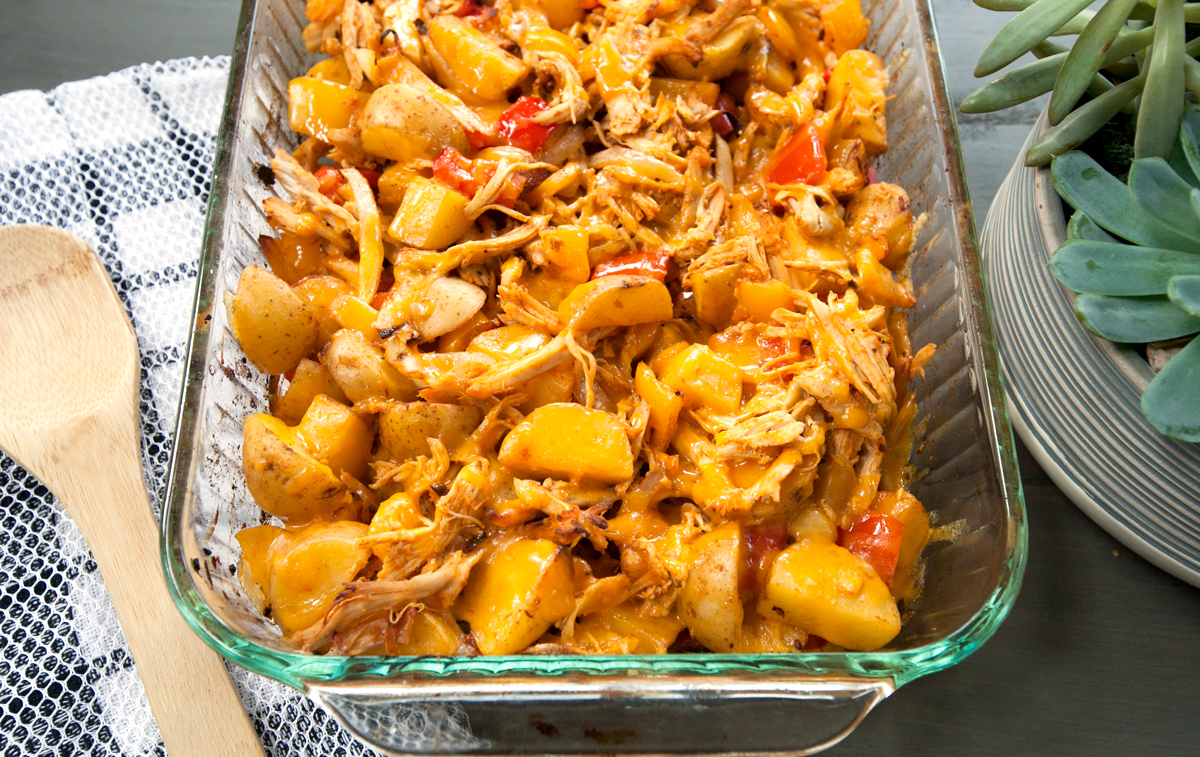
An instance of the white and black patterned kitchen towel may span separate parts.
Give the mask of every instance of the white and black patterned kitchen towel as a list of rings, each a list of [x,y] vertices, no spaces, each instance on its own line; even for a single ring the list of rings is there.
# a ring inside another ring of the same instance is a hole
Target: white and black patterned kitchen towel
[[[143,361],[141,404],[144,464],[151,498],[157,509],[164,492],[205,212],[228,73],[227,57],[147,64],[89,80],[64,84],[49,92],[22,91],[0,97],[0,224],[35,223],[63,228],[81,237],[99,253],[136,328]],[[0,453],[0,756],[164,755],[163,747],[101,576],[77,528],[44,487]],[[235,668],[233,676],[268,753],[274,757],[371,754],[309,700],[272,681]]]

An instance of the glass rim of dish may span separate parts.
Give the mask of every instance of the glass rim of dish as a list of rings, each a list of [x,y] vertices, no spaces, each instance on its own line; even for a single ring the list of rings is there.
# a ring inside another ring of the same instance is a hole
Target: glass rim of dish
[[[896,687],[958,663],[991,637],[1010,611],[1018,594],[1027,558],[1028,537],[1023,498],[1012,437],[1005,410],[995,342],[991,334],[987,305],[972,297],[976,317],[973,332],[982,350],[983,399],[993,464],[1008,517],[1006,546],[996,585],[977,611],[957,629],[940,639],[913,648],[874,652],[690,653],[610,655],[523,655],[432,657],[315,655],[272,648],[254,641],[223,621],[197,592],[178,540],[187,527],[183,515],[185,498],[195,496],[191,486],[198,449],[197,409],[202,408],[202,390],[209,361],[207,324],[200,314],[212,306],[217,264],[223,256],[221,232],[225,224],[229,186],[223,179],[230,169],[254,20],[262,0],[244,0],[230,72],[230,82],[217,148],[215,178],[210,197],[197,287],[195,328],[189,336],[181,410],[178,418],[162,525],[162,559],[168,587],[187,623],[211,646],[237,665],[303,691],[311,684],[409,676],[444,678],[462,675],[524,677],[573,674],[591,676],[643,674],[706,675],[771,674],[788,678],[843,677],[890,680]],[[936,57],[930,67],[933,95],[943,122],[953,200],[965,206],[969,203],[952,108],[946,106],[945,73]],[[924,39],[936,47],[937,35],[927,0],[915,0]],[[972,249],[970,274],[980,276],[974,229],[968,214],[962,243]]]

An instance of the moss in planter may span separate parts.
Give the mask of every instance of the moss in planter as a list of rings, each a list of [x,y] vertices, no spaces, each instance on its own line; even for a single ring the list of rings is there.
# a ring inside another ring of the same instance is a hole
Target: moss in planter
[[[1134,156],[1134,137],[1135,121],[1134,117],[1120,112],[1115,118],[1106,124],[1095,134],[1081,145],[1079,149],[1086,153],[1094,159],[1106,170],[1123,183],[1127,182],[1129,172]]]

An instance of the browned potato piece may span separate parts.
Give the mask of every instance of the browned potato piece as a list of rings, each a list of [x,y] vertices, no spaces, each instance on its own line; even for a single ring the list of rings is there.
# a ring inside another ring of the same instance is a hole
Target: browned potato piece
[[[745,69],[753,58],[752,54],[760,36],[760,25],[752,18],[744,17],[736,20],[714,39],[702,47],[704,55],[697,65],[680,55],[665,56],[662,60],[663,67],[673,76],[680,79],[714,81],[728,77],[736,71]]]
[[[291,380],[283,394],[270,397],[271,413],[292,426],[297,425],[316,396],[322,394],[326,395],[339,402],[347,403],[348,401],[328,370],[322,363],[306,358],[300,361]]]
[[[247,486],[259,507],[271,514],[293,524],[303,524],[316,520],[333,518],[336,512],[352,503],[347,488],[326,464],[321,462],[308,452],[294,428],[288,426],[281,420],[265,414],[254,414],[247,419],[244,426],[243,465]]]
[[[872,651],[888,643],[899,634],[901,624],[899,612],[886,584],[867,563],[838,545],[813,539],[808,539],[789,546],[779,554],[769,570],[765,591],[757,609],[764,616],[778,618],[845,648],[857,651]]]
[[[514,654],[531,645],[555,623],[564,619],[575,607],[573,565],[567,549],[551,541],[543,539],[518,538],[497,548],[473,569],[466,588],[451,609],[455,617],[468,622],[480,651],[485,654]]]
[[[909,197],[902,187],[887,183],[879,183],[867,186],[852,196],[846,208],[845,223],[854,241],[879,236],[887,237],[888,253],[882,262],[893,271],[901,269],[913,245],[913,219],[911,214]]]
[[[367,531],[367,525],[349,521],[313,524],[295,534],[288,540],[278,540],[272,544],[269,589],[273,617],[285,634],[301,630],[320,620],[347,582],[352,581],[365,566],[371,555],[370,549],[359,542]]]
[[[407,640],[401,642],[392,650],[381,650],[385,654],[418,656],[431,655],[447,656],[459,653],[464,635],[452,618],[446,614],[435,612],[426,608],[417,614],[408,632]]]
[[[678,613],[694,637],[709,649],[716,652],[732,652],[738,640],[743,621],[743,610],[738,591],[743,549],[740,524],[735,521],[725,523],[696,542],[692,549],[693,559],[688,577],[679,596]]]
[[[419,159],[433,160],[443,149],[450,147],[462,152],[468,151],[469,145],[465,132],[451,113],[431,96],[408,85],[399,83],[382,86],[372,94],[359,121],[363,149],[368,153],[404,163]]]
[[[575,287],[559,306],[559,316],[577,332],[608,326],[627,326],[671,320],[673,313],[671,296],[665,285],[651,277],[631,275],[613,275],[602,277]]]
[[[515,474],[540,478],[547,477],[614,484],[627,480],[633,475],[633,456],[625,430],[613,415],[597,409],[589,409],[573,403],[543,405],[531,413],[505,437],[499,453],[499,462]]]
[[[446,249],[470,229],[472,222],[465,211],[470,200],[464,195],[440,183],[418,176],[411,180],[405,190],[404,200],[387,231],[388,240],[420,249]]]
[[[842,128],[841,136],[846,139],[861,139],[868,155],[872,157],[882,154],[887,148],[887,131],[884,113],[885,91],[888,81],[888,74],[881,59],[871,52],[856,49],[847,51],[841,55],[828,80],[824,105],[825,112],[838,113],[838,121]]]
[[[697,316],[703,321],[720,330],[729,326],[737,302],[735,289],[743,268],[742,263],[704,271],[692,277],[691,286],[694,294]]]
[[[342,278],[328,275],[317,275],[304,278],[295,285],[293,290],[310,305],[320,327],[320,344],[325,344],[342,327],[332,313],[332,304],[343,295],[351,296],[355,294],[355,288]]]
[[[334,474],[340,476],[344,471],[361,480],[365,475],[374,442],[374,431],[372,427],[345,405],[324,395],[318,395],[309,406],[299,425],[299,433],[308,449],[320,460],[330,466]]]
[[[314,353],[318,347],[319,330],[317,321],[308,305],[280,278],[259,266],[250,266],[243,271],[236,293],[227,301],[231,328],[248,359],[264,373],[283,374],[295,368],[303,358]]]
[[[478,408],[453,404],[423,402],[392,403],[380,416],[380,441],[396,460],[401,461],[432,454],[427,439],[437,437],[451,454],[472,433],[482,420],[482,413]]]
[[[384,359],[382,352],[359,331],[351,329],[343,329],[334,335],[324,349],[323,358],[333,378],[349,400],[354,403],[373,398],[384,398],[408,401],[417,399],[417,390],[412,381],[400,373]]]
[[[529,66],[520,59],[504,51],[494,39],[454,15],[438,15],[428,21],[428,39],[440,60],[439,73],[448,81],[443,81],[449,89],[487,100],[497,101],[505,99],[508,91],[519,84],[530,72]]]

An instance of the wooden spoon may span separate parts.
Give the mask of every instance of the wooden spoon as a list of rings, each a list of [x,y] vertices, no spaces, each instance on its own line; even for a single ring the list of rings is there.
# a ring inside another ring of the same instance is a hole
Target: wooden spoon
[[[170,757],[263,756],[262,749],[220,657],[193,633],[173,603],[165,583],[159,547],[159,531],[146,492],[142,466],[139,421],[140,357],[132,326],[98,257],[81,241],[65,231],[39,226],[0,227],[0,420],[0,448],[38,478],[58,497],[84,535],[104,578]]]

